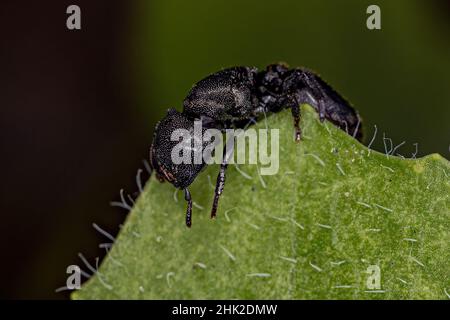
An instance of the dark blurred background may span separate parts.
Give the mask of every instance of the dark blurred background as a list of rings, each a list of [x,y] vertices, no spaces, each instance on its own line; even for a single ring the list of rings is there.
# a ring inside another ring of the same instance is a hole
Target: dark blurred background
[[[410,156],[418,142],[420,156],[437,151],[449,159],[450,129],[450,1],[298,1],[143,1],[16,1],[4,0],[0,5],[0,93],[1,155],[0,298],[68,298],[68,292],[55,293],[55,289],[65,285],[67,265],[77,264],[86,269],[77,255],[80,251],[92,262],[106,252],[97,245],[108,240],[92,228],[93,221],[115,236],[126,215],[126,211],[108,206],[111,200],[117,200],[121,187],[130,193],[136,191],[135,173],[147,156],[154,125],[169,106],[181,109],[182,100],[193,83],[210,73],[232,65],[253,65],[261,68],[272,62],[285,61],[292,66],[306,66],[317,71],[355,105],[364,119],[368,143],[376,123],[379,135],[374,148],[383,151],[382,132],[396,144],[407,141],[397,152]],[[71,3],[81,7],[81,30],[71,31],[66,28],[66,9]],[[372,3],[381,7],[381,30],[370,31],[366,27],[366,9]]]

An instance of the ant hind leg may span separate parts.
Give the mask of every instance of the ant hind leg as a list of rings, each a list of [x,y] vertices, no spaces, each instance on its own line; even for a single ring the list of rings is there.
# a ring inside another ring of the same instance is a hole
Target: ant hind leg
[[[294,123],[295,135],[295,141],[298,142],[301,140],[300,118],[300,106],[299,104],[295,102],[290,107],[293,118]]]

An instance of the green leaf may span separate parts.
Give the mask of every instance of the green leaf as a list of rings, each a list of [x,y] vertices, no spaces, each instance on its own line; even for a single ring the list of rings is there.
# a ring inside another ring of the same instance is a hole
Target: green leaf
[[[269,128],[280,128],[280,166],[278,175],[260,176],[257,165],[243,165],[238,168],[252,178],[245,177],[231,164],[228,169],[226,187],[220,200],[217,220],[210,220],[209,215],[213,195],[218,166],[212,165],[199,175],[190,189],[195,202],[192,228],[188,229],[184,223],[186,205],[181,192],[175,194],[173,185],[151,179],[127,219],[112,249],[103,262],[98,273],[73,295],[74,299],[358,299],[448,299],[450,291],[450,227],[449,222],[450,164],[437,153],[415,160],[389,156],[370,150],[328,122],[321,124],[311,106],[302,106],[302,121],[303,139],[299,144],[293,141],[292,119],[289,111],[272,115],[266,120]],[[375,280],[379,270],[380,288]],[[255,127],[265,128],[265,120]]]

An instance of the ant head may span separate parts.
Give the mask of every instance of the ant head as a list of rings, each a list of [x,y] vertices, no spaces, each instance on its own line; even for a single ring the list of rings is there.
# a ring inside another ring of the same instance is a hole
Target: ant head
[[[153,140],[150,150],[150,162],[152,167],[156,172],[157,178],[161,181],[168,181],[178,188],[183,189],[189,186],[194,180],[201,170],[205,167],[205,163],[202,157],[196,156],[196,152],[202,152],[205,147],[202,137],[205,130],[202,126],[198,130],[194,130],[194,120],[190,119],[183,114],[178,112],[174,109],[169,109],[166,116],[158,123],[155,129]],[[195,151],[198,143],[200,143],[201,150]]]

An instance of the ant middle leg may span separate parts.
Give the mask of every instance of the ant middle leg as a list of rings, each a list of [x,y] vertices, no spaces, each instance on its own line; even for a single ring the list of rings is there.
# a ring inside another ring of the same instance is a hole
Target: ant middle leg
[[[233,156],[234,146],[234,135],[232,135],[226,142],[224,146],[223,153],[223,159],[221,164],[219,173],[217,178],[214,197],[211,213],[211,218],[215,218],[218,206],[218,202],[221,195],[225,186],[226,170],[228,166],[229,159]]]
[[[187,227],[191,227],[192,221],[192,200],[191,195],[188,189],[186,187],[184,190],[185,200],[187,201],[186,220],[186,225]]]

